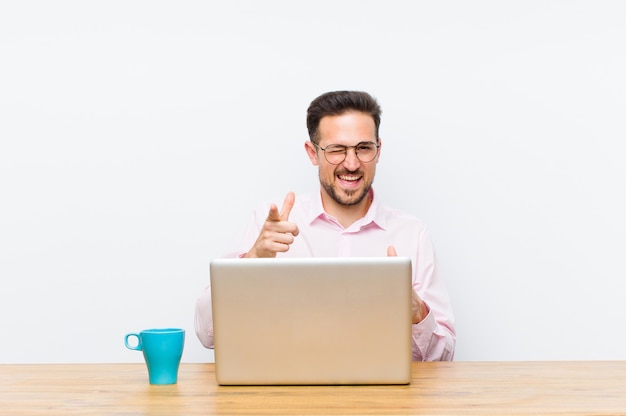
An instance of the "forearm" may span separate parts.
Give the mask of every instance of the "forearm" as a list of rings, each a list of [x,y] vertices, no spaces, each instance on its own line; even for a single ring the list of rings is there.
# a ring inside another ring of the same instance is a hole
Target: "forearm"
[[[212,312],[211,293],[210,288],[208,286],[196,302],[195,319],[195,330],[197,335],[203,346],[207,348],[213,348],[214,345],[213,340],[213,329]]]
[[[454,356],[455,342],[455,335],[452,329],[448,328],[443,324],[437,322],[434,315],[431,311],[420,323],[412,325],[412,332],[413,348],[412,357],[413,361],[452,361]]]

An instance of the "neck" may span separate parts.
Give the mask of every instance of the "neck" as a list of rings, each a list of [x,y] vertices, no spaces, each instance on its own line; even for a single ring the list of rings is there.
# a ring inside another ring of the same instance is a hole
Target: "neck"
[[[372,202],[372,195],[371,190],[366,197],[356,205],[348,205],[340,204],[332,198],[322,189],[321,191],[323,207],[326,213],[332,216],[345,228],[347,228],[355,222],[365,216]]]

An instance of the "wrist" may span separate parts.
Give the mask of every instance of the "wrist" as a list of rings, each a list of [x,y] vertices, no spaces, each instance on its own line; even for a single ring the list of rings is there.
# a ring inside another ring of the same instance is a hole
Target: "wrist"
[[[412,324],[418,324],[424,320],[427,316],[429,313],[429,309],[427,305],[422,301],[417,309],[416,313],[413,314]]]

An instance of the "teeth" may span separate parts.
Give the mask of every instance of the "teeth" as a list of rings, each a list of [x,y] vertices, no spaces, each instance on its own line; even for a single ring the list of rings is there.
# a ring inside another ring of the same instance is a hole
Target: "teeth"
[[[355,181],[359,179],[359,176],[353,176],[343,175],[339,175],[339,177],[341,180],[350,181]]]

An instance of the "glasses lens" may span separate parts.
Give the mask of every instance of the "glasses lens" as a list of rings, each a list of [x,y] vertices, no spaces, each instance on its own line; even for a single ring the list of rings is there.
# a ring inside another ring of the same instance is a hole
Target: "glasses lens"
[[[370,162],[375,158],[377,154],[378,148],[375,143],[361,143],[356,146],[355,152],[357,156],[360,161],[365,163]]]
[[[324,149],[325,156],[328,162],[332,164],[338,164],[342,163],[346,156],[347,150],[345,146],[339,145],[329,145]]]

